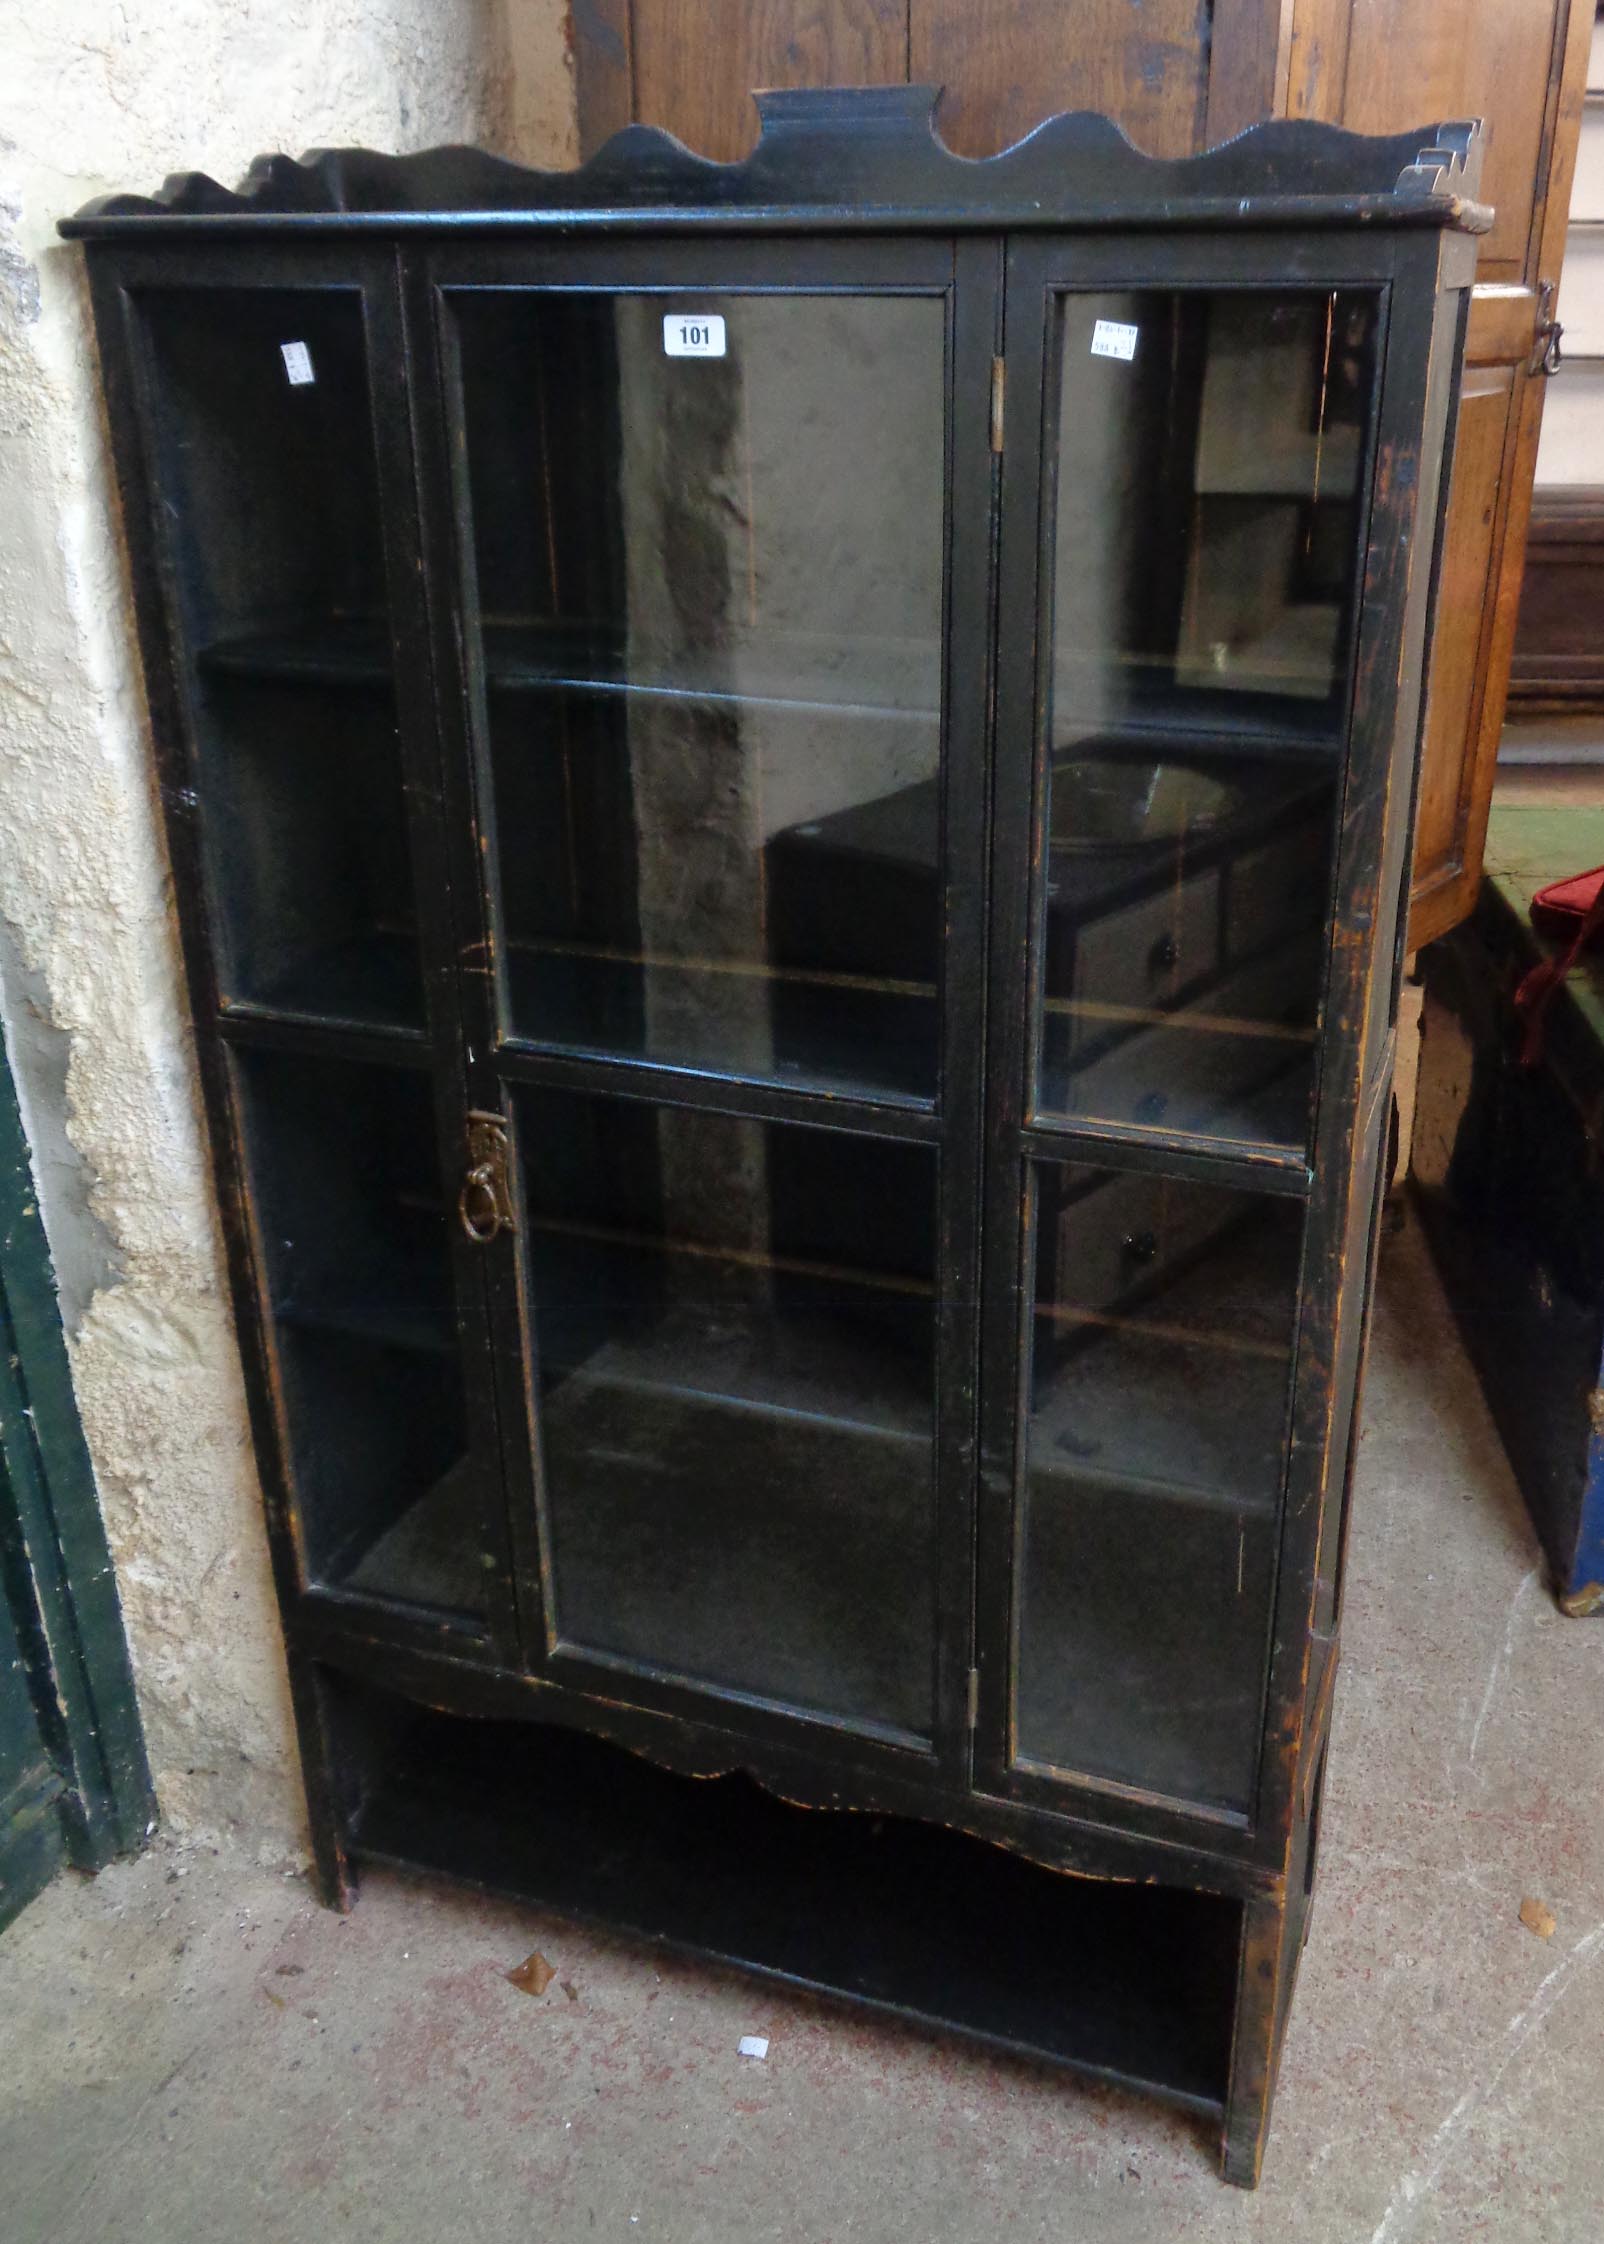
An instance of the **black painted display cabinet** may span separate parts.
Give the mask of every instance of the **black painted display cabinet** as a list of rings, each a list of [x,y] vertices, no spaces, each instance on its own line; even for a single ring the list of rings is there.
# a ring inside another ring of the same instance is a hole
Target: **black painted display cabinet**
[[[1340,1553],[1385,1134],[1423,667],[1474,232],[1476,129],[1443,125],[1385,140],[1277,123],[1190,161],[1150,161],[1099,118],[1058,119],[994,160],[951,158],[931,131],[929,92],[771,94],[752,158],[721,167],[634,127],[577,173],[547,176],[468,150],[264,160],[236,194],[194,174],[71,220],[88,256],[213,1148],[324,1889],[338,1903],[363,1860],[430,1868],[1160,2092],[1218,2124],[1228,2176],[1254,2179],[1308,1899],[1337,1636]]]

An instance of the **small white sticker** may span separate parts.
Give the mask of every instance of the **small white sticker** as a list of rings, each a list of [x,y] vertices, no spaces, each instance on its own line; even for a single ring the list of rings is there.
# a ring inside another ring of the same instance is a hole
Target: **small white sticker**
[[[761,2061],[766,2061],[769,2045],[767,2036],[745,2035],[739,2039],[739,2052],[741,2056]]]
[[[663,337],[665,354],[671,357],[723,357],[726,352],[726,329],[724,316],[702,313],[674,313],[663,316]]]
[[[1136,325],[1099,319],[1095,322],[1090,348],[1091,354],[1126,361],[1133,360],[1140,332]]]
[[[293,386],[303,386],[311,384],[316,380],[307,343],[297,340],[281,344],[281,353],[289,383]]]

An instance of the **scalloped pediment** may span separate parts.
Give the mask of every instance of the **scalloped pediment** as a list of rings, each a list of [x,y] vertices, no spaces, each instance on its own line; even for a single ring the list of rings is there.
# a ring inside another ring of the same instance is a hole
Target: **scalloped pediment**
[[[62,228],[73,235],[132,220],[181,219],[381,224],[451,217],[496,222],[567,223],[740,215],[758,223],[847,224],[874,217],[939,226],[1191,222],[1231,213],[1246,220],[1305,215],[1427,217],[1483,231],[1491,215],[1474,203],[1482,152],[1482,129],[1475,121],[1432,124],[1377,138],[1314,120],[1270,120],[1195,156],[1166,160],[1145,155],[1108,117],[1087,111],[1057,115],[999,154],[977,159],[955,155],[938,137],[938,87],[896,86],[760,92],[761,137],[746,159],[726,164],[703,158],[657,127],[631,124],[576,169],[546,172],[467,146],[445,146],[401,156],[350,148],[258,157],[236,190],[197,172],[172,175],[154,195],[116,194],[93,202]]]

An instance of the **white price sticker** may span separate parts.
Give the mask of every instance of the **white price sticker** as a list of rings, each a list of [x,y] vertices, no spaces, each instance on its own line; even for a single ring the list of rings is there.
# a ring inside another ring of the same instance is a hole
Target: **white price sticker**
[[[702,313],[676,313],[663,316],[663,349],[669,357],[723,357],[726,352],[726,329],[724,316]]]
[[[283,342],[280,347],[288,381],[293,386],[304,386],[314,383],[315,377],[308,347],[304,341]]]
[[[1140,329],[1135,325],[1099,319],[1095,321],[1090,348],[1091,355],[1129,361],[1134,358]]]

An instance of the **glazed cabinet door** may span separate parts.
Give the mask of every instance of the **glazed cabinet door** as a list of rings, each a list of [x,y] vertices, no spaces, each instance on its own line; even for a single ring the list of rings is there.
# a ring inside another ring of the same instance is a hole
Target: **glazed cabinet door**
[[[455,1222],[464,1114],[453,929],[443,867],[437,737],[423,615],[395,263],[380,252],[278,248],[246,256],[220,248],[97,255],[94,281],[193,1004],[278,1565],[293,1620],[318,1611],[350,1628],[487,1654],[508,1631],[512,1609],[482,1267]]]
[[[1264,1726],[1336,874],[1387,292],[1355,251],[1286,252],[1238,241],[1010,250],[989,1094],[979,1776],[988,1788],[1160,1829],[1247,1830]]]
[[[486,910],[473,1094],[510,1146],[514,1224],[486,1246],[498,1297],[509,1445],[523,1449],[521,1588],[531,1666],[581,1691],[773,1737],[830,1729],[846,1751],[937,1757],[962,1750],[974,1397],[973,1270],[990,455],[986,428],[997,253],[930,240],[904,244],[632,245],[439,253],[416,312],[436,337],[449,518]],[[981,532],[953,540],[960,504]]]

